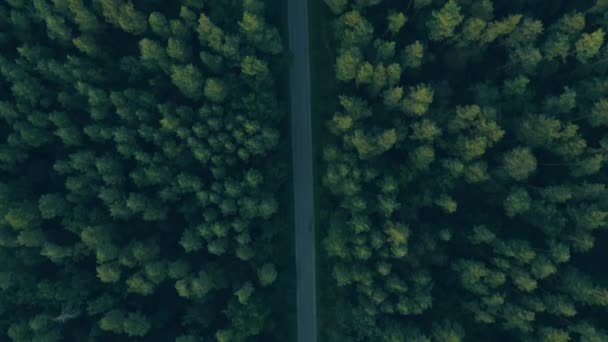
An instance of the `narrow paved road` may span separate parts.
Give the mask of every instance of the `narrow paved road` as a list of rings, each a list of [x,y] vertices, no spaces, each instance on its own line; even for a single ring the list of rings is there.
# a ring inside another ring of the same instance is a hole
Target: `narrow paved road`
[[[288,5],[289,39],[290,49],[293,56],[290,73],[291,122],[295,219],[295,248],[297,283],[297,334],[298,342],[315,342],[317,337],[316,321],[315,260],[314,216],[312,133],[311,124],[310,71],[308,21],[308,0],[289,0]]]

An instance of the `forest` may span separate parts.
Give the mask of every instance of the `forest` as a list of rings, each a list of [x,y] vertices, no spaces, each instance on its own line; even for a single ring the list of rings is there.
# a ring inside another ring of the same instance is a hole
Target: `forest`
[[[608,0],[309,0],[315,162],[319,342],[466,342],[471,341],[608,342],[608,130]],[[291,60],[287,39],[286,0],[0,0],[0,341],[26,342],[149,341],[201,342],[294,341],[296,302],[293,208],[288,79]]]
[[[321,341],[438,342],[479,341],[608,342],[608,275],[605,262],[608,257],[608,195],[606,166],[608,162],[608,54],[608,0],[322,0],[329,19],[325,44],[317,44],[332,56],[331,73],[324,78],[336,86],[321,115],[323,141],[319,158],[321,181],[319,256],[328,272],[320,309]]]
[[[279,2],[256,0],[3,0],[0,9],[0,340],[17,342],[88,341],[161,341],[190,342],[289,341],[293,308],[292,235],[289,192],[290,178],[286,99],[283,88],[286,51],[280,19],[285,6]]]

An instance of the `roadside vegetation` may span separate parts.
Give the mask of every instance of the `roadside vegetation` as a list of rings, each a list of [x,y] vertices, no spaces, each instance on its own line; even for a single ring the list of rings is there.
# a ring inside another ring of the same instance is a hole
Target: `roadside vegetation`
[[[309,8],[309,25],[311,38],[310,43],[311,77],[311,107],[312,113],[314,180],[315,228],[315,247],[316,251],[315,266],[316,271],[317,315],[318,338],[320,342],[326,340],[325,332],[332,328],[331,316],[335,301],[333,293],[335,286],[334,282],[330,275],[331,271],[330,263],[324,250],[322,242],[325,235],[323,228],[329,214],[326,208],[332,207],[327,202],[326,193],[321,181],[323,173],[322,162],[322,156],[323,148],[331,137],[324,130],[325,118],[332,108],[337,108],[338,104],[335,97],[330,95],[336,93],[333,64],[327,62],[335,59],[334,51],[331,47],[333,42],[333,36],[331,28],[331,20],[333,15],[322,0],[308,0]]]

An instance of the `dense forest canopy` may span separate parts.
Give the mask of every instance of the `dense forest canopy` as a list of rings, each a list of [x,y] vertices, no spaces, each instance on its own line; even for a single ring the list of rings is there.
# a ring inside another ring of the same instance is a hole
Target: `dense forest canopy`
[[[608,341],[608,277],[604,263],[608,255],[608,181],[605,167],[608,161],[608,46],[605,42],[608,29],[608,1],[487,0],[323,0],[335,18],[331,24],[336,84],[335,111],[325,113],[329,144],[323,147],[322,250],[330,261],[333,303],[324,303],[329,314],[323,321],[323,341],[451,342],[462,341]]]
[[[258,0],[132,0],[4,0],[0,4],[0,340],[24,341],[254,341],[283,340],[289,325],[284,310],[290,309],[287,295],[293,281],[286,269],[292,262],[288,204],[280,197],[289,175],[287,134],[281,131],[286,117],[284,100],[279,101],[277,74],[284,72],[284,44],[277,29],[267,19],[281,9],[275,3]]]
[[[294,285],[288,134],[285,72],[288,59],[281,26],[285,0],[3,0],[0,11],[0,340],[28,341],[288,341],[293,339]],[[314,137],[324,142],[318,165],[321,185],[318,259],[328,281],[321,290],[321,341],[350,342],[567,341],[608,342],[608,275],[603,264],[608,256],[608,136],[608,0],[310,0],[322,2],[331,15],[330,32],[323,44],[335,74],[322,76],[337,92],[324,94],[323,129]]]

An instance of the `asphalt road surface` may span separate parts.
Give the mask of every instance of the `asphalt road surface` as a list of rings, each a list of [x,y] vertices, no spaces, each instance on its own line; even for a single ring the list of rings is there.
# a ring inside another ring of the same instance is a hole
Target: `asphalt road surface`
[[[309,41],[307,0],[289,0],[288,5],[289,41],[291,53],[293,57],[290,69],[291,120],[293,171],[295,222],[295,237],[297,314],[297,337],[299,342],[315,342],[317,338],[316,315],[314,214],[313,197],[313,163],[311,117]]]

